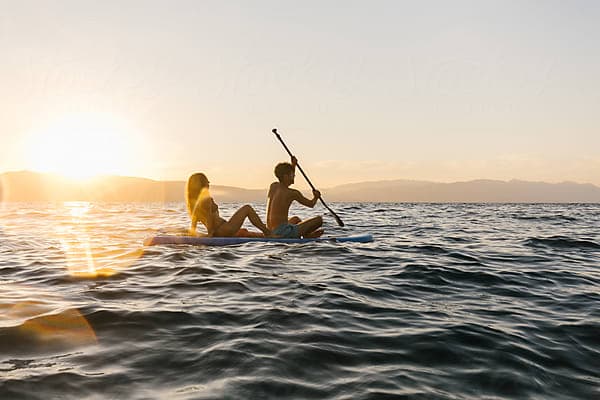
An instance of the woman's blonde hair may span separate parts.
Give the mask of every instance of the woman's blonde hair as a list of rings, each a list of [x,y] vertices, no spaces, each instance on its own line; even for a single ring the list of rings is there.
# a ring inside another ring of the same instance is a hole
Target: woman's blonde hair
[[[187,207],[189,215],[192,216],[202,189],[208,186],[209,183],[207,177],[202,173],[194,173],[189,177],[186,185],[185,194]]]

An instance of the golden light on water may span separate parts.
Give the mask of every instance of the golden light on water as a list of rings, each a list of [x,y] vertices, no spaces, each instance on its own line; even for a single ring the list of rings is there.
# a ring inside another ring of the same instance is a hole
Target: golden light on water
[[[115,269],[108,267],[100,267],[96,264],[92,250],[91,243],[91,239],[88,232],[91,228],[86,217],[91,207],[90,202],[65,202],[64,205],[71,217],[71,224],[63,226],[58,229],[59,239],[66,258],[66,264],[69,274],[74,277],[87,278],[106,277],[111,276],[117,273]]]
[[[110,277],[131,266],[143,255],[143,248],[110,250],[100,249],[101,242],[93,248],[94,236],[99,230],[94,221],[88,214],[92,208],[91,202],[64,202],[64,207],[68,210],[68,214],[71,218],[69,223],[58,227],[57,232],[66,260],[66,265],[69,275],[78,278],[95,278]]]
[[[0,353],[6,354],[39,353],[63,351],[81,346],[97,344],[97,339],[94,330],[87,320],[72,302],[44,288],[0,282],[0,324],[3,334],[0,344]],[[59,243],[58,252],[64,257],[58,266],[66,269],[57,271],[59,275],[67,275],[79,279],[95,279],[113,276],[135,264],[143,255],[144,249],[140,246],[131,247],[123,244],[124,235],[113,232],[121,228],[112,221],[117,220],[109,209],[101,208],[99,212],[91,202],[66,202],[57,207],[54,211],[40,217],[45,219],[41,223],[49,227],[48,238]],[[9,219],[3,228],[14,229],[23,229],[22,225]],[[46,268],[57,268],[51,264]]]
[[[87,214],[91,207],[91,204],[88,202],[76,201],[72,201],[70,202],[66,202],[65,201],[64,206],[69,209],[69,213],[72,217],[79,218],[80,218],[86,214]]]

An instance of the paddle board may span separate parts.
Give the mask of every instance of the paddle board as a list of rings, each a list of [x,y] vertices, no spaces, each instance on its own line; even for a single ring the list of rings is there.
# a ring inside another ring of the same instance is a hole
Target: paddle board
[[[233,245],[254,242],[281,243],[298,243],[321,242],[353,242],[364,243],[373,241],[372,234],[363,234],[359,235],[338,237],[324,237],[316,238],[294,239],[251,237],[207,237],[187,236],[165,235],[159,235],[147,238],[144,242],[145,246],[162,245],[195,245],[218,246]]]

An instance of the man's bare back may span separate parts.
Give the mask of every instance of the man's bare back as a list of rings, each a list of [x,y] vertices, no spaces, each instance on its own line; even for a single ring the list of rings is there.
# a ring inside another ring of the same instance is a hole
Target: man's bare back
[[[289,219],[289,209],[293,201],[304,196],[297,190],[286,187],[279,182],[273,182],[270,187],[268,195],[267,226],[272,230],[285,223],[288,223]]]

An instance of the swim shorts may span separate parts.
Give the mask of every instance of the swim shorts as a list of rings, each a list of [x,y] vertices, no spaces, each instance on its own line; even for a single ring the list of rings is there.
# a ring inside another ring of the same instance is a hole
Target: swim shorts
[[[298,225],[294,224],[286,223],[284,223],[280,225],[271,233],[282,238],[298,238],[300,237]]]

